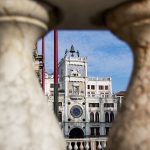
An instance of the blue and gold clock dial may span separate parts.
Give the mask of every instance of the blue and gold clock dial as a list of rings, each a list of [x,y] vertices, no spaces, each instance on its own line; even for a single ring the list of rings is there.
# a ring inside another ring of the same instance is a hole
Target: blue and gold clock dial
[[[83,111],[81,107],[77,105],[76,105],[72,107],[70,111],[71,115],[75,118],[79,118],[83,113]]]

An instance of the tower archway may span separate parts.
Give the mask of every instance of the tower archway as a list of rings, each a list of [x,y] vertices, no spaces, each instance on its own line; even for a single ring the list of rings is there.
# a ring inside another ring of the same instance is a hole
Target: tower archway
[[[69,136],[69,138],[84,138],[84,133],[82,129],[78,128],[74,128],[70,131]]]

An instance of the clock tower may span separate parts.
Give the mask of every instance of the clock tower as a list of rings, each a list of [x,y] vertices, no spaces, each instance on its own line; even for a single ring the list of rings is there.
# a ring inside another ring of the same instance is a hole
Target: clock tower
[[[64,118],[64,132],[66,136],[73,138],[79,138],[84,137],[86,130],[86,101],[87,93],[86,89],[87,85],[87,58],[85,57],[81,57],[79,51],[75,49],[73,45],[72,45],[70,49],[66,50],[64,58],[60,61],[59,66],[59,76],[61,87],[64,89],[65,93],[65,101],[64,105],[65,109]],[[72,134],[75,133],[78,132],[78,134]]]

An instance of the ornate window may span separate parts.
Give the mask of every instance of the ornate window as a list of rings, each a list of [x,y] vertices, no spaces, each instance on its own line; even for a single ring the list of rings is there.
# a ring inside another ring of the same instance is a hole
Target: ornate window
[[[114,118],[114,113],[112,111],[110,114],[110,122],[113,122]]]
[[[105,88],[105,90],[108,90],[108,85],[106,85]]]
[[[99,122],[99,114],[100,113],[96,112],[95,117],[95,122]]]
[[[93,89],[94,91],[95,87],[94,85],[93,85],[91,85],[91,89]]]
[[[90,114],[90,122],[94,122],[94,113],[92,111]]]
[[[101,128],[97,127],[95,128],[96,130],[96,136],[99,136],[100,134],[99,129]]]
[[[111,128],[107,127],[106,126],[105,130],[107,137],[109,133],[109,129]]]
[[[99,88],[99,90],[104,90],[104,86],[102,85],[100,85]]]
[[[109,122],[109,113],[107,111],[105,114],[105,122]]]
[[[94,135],[94,128],[92,127],[90,128],[91,132],[91,137],[95,136]]]

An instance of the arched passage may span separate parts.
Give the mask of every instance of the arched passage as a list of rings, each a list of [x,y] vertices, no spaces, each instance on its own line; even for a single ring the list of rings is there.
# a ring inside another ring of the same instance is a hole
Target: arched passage
[[[78,128],[75,128],[71,130],[69,134],[69,138],[84,138],[84,133],[82,129]]]

